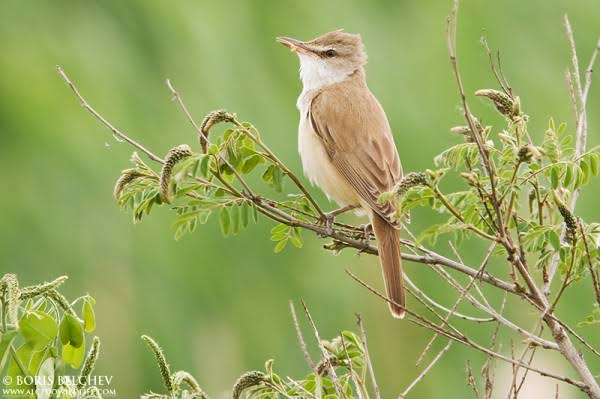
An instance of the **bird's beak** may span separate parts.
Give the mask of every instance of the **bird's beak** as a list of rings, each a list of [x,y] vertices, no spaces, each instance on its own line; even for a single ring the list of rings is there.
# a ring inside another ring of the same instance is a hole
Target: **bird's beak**
[[[312,50],[307,46],[305,42],[295,39],[288,37],[277,37],[276,40],[280,43],[289,48],[291,51],[296,52],[312,53]]]

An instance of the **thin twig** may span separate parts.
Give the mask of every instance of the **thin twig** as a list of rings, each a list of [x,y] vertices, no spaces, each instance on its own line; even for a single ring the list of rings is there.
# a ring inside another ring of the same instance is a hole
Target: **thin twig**
[[[311,370],[315,370],[315,364],[312,359],[309,352],[301,330],[297,316],[294,303],[291,299],[289,302],[290,311],[295,329],[298,341],[308,366]]]
[[[62,69],[62,67],[57,65],[56,68],[57,72],[71,89],[79,100],[82,106],[83,107],[101,122],[110,129],[112,133],[120,139],[128,143],[148,156],[152,160],[160,163],[164,163],[162,158],[153,153],[142,145],[119,130],[88,104],[88,103],[82,96],[74,84]]]
[[[587,385],[580,381],[574,380],[568,377],[545,371],[517,361],[483,346],[473,341],[463,334],[452,332],[440,327],[419,315],[408,308],[404,309],[409,317],[408,321],[429,329],[462,344],[499,359],[511,364],[514,363],[521,367],[529,369],[543,376],[555,379],[575,386],[587,393],[589,389]],[[391,304],[397,306],[394,302],[384,295],[359,278],[350,271],[346,269],[346,273],[354,280],[375,295],[386,302]]]
[[[356,321],[360,331],[361,337],[361,341],[363,346],[367,368],[370,376],[371,382],[376,399],[381,399],[380,389],[377,383],[374,370],[370,356],[368,348],[366,332],[363,323],[361,316],[357,312],[356,317]]]
[[[418,376],[411,383],[399,396],[400,399],[405,398],[408,394],[426,375],[433,367],[445,353],[449,350],[451,346],[454,341],[448,340],[447,344],[440,350],[432,360]]]
[[[301,299],[301,303],[313,332],[319,348],[324,360],[327,364],[329,370],[329,374],[332,380],[336,393],[340,397],[345,397],[335,370],[330,361],[327,360],[329,356],[324,346],[317,328],[315,323],[311,315],[305,302]]]

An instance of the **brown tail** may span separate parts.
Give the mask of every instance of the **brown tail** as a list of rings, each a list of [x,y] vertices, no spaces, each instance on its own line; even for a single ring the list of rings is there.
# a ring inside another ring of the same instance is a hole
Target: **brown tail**
[[[405,304],[405,299],[400,251],[400,244],[398,231],[384,219],[373,212],[371,219],[375,235],[378,242],[379,254],[387,295],[395,304],[389,304],[392,316],[396,318],[403,318],[405,314],[404,308]]]

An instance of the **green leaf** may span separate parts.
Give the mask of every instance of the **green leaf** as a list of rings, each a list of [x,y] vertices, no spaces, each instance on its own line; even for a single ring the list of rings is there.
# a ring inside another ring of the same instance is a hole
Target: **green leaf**
[[[271,166],[267,167],[261,176],[262,180],[270,184],[273,178],[273,165],[269,165]]]
[[[273,172],[273,185],[274,189],[278,192],[282,192],[283,188],[282,179],[282,172],[280,168],[276,167]]]
[[[289,240],[285,239],[280,241],[275,245],[274,249],[274,253],[277,254],[283,251],[285,248]]]
[[[243,228],[246,228],[248,224],[249,220],[249,206],[247,202],[243,202],[240,209],[241,213],[241,224]]]
[[[262,160],[262,156],[257,154],[255,154],[251,156],[247,158],[246,158],[241,169],[242,173],[247,174],[251,172]]]
[[[231,228],[232,234],[236,235],[239,233],[240,227],[240,216],[239,207],[235,205],[231,207],[230,215],[231,223]]]
[[[599,172],[599,155],[594,153],[595,154],[591,154],[589,158],[590,162],[590,167],[591,171],[594,176],[597,176]]]
[[[294,227],[290,231],[291,233],[289,237],[291,243],[297,248],[302,248],[303,244],[303,242],[299,229]]]
[[[580,166],[582,172],[582,176],[581,183],[583,184],[587,184],[589,180],[590,174],[590,168],[587,162],[583,159],[579,162],[579,168]]]
[[[202,158],[199,165],[199,171],[201,175],[202,176],[206,178],[207,176],[208,178],[209,170],[209,166],[210,156],[205,155]]]
[[[551,230],[547,232],[547,236],[549,241],[551,245],[555,250],[559,250],[560,248],[560,240],[559,236],[557,232],[553,230]]]
[[[279,232],[271,235],[271,241],[279,241],[287,238],[288,236],[287,232]]]
[[[572,182],[573,174],[573,165],[567,165],[566,170],[565,176],[563,182],[564,187],[568,187],[571,182]]]
[[[84,322],[84,328],[85,332],[93,332],[95,329],[95,315],[93,307],[95,300],[91,297],[90,297],[84,301],[82,307],[82,315]]]
[[[258,221],[258,210],[256,205],[254,204],[252,204],[252,217],[254,222],[257,223]]]
[[[7,358],[9,355],[9,348],[12,343],[17,335],[19,331],[14,330],[8,331],[4,333],[0,334],[0,376],[3,370],[6,363]]]
[[[11,378],[7,380],[8,384],[3,384],[3,388],[24,389],[22,390],[29,391],[35,388],[32,384],[25,383],[24,377],[26,377],[15,360],[11,357],[8,364],[6,375]],[[32,360],[34,360],[32,349],[29,345],[23,343],[16,351],[16,355],[20,361],[21,364],[25,366],[28,376],[32,368],[37,368],[37,364],[32,364]],[[35,395],[27,395],[19,396],[19,399],[35,399]],[[43,354],[43,351],[39,352]]]
[[[81,366],[85,353],[85,345],[83,344],[77,348],[69,344],[67,344],[62,346],[62,359],[65,364],[70,365],[73,369],[77,369]]]
[[[283,224],[278,224],[272,228],[270,232],[272,234],[283,232],[288,232],[286,231],[290,228],[287,225]]]
[[[554,189],[558,188],[559,182],[559,172],[558,167],[555,166],[550,169],[550,177],[552,188]]]
[[[65,345],[69,344],[78,349],[83,343],[84,339],[84,335],[83,328],[81,324],[76,317],[66,312],[60,325],[60,335],[61,343]]]
[[[222,233],[225,237],[229,235],[231,222],[228,208],[227,207],[223,207],[220,214],[220,224]]]
[[[28,345],[34,350],[40,350],[44,348],[57,336],[58,328],[56,321],[46,313],[39,311],[32,311],[25,314],[20,320],[19,325],[23,336],[27,345]]]

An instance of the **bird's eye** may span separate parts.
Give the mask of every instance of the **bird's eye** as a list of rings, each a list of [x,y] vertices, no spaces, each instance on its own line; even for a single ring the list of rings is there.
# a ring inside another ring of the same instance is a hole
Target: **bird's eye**
[[[335,50],[331,49],[324,51],[324,55],[329,58],[335,57],[337,54],[337,52]]]

